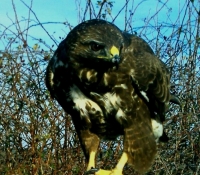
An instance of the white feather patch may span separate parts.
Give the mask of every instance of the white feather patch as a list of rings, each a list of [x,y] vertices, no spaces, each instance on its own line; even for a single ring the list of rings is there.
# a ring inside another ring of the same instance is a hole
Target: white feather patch
[[[109,93],[104,94],[102,98],[102,99],[104,103],[106,112],[109,113],[115,109],[117,112],[119,109],[119,107],[122,100],[121,99],[116,93],[111,93],[107,92]]]
[[[94,102],[85,96],[80,90],[77,86],[73,85],[70,89],[70,96],[72,100],[75,104],[75,109],[76,109],[81,112],[82,115],[88,115],[88,110],[86,108],[87,105],[92,106],[89,108],[93,109],[91,108],[96,109],[93,111],[99,111],[102,115],[103,113],[100,107]]]
[[[163,125],[155,120],[156,119],[151,119],[151,122],[154,135],[157,141],[159,138],[160,137],[163,135]]]
[[[54,73],[52,71],[50,74],[50,85],[53,86],[54,84],[53,77],[54,79]]]
[[[86,74],[86,76],[89,82],[91,78],[95,76],[96,78],[97,72],[94,73],[93,71],[88,71]]]
[[[109,77],[107,73],[104,73],[103,80],[106,87],[108,84],[108,80],[107,82],[108,77]]]
[[[147,96],[146,92],[142,91],[140,91],[141,95],[149,102],[149,98]]]
[[[122,102],[121,98],[119,97],[120,96],[115,93],[107,93],[106,96],[110,101],[111,103],[114,107],[114,108],[118,110],[119,107],[121,102]]]
[[[119,85],[115,85],[115,87],[122,87],[124,89],[128,89],[126,84],[121,84]]]
[[[117,121],[121,123],[122,118],[123,119],[126,120],[126,116],[124,112],[123,112],[121,108],[119,108],[119,110],[117,112],[115,118],[116,116]]]

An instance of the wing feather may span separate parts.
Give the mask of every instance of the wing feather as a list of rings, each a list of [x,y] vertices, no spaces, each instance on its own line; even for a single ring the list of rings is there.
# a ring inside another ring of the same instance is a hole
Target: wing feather
[[[169,72],[164,64],[160,59],[156,57],[151,49],[147,43],[139,37],[131,35],[126,35],[126,39],[130,41],[125,43],[125,48],[122,53],[122,57],[125,58],[122,63],[121,66],[123,70],[121,71],[128,71],[133,80],[137,85],[139,89],[140,90],[152,93],[152,94],[158,101],[163,103],[168,102],[169,102],[170,94],[170,76]]]

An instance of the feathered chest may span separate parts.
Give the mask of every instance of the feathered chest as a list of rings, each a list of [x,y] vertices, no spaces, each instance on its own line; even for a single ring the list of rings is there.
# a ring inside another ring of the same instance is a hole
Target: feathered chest
[[[116,114],[120,108],[127,113],[131,112],[134,108],[133,108],[135,100],[133,97],[137,94],[132,84],[132,80],[130,74],[129,76],[129,71],[124,64],[119,65],[115,65],[108,67],[99,65],[97,68],[86,67],[82,66],[78,67],[71,72],[74,82],[87,97],[91,99],[98,104],[103,111],[104,115],[108,117],[112,116]]]
[[[109,64],[111,63],[106,62],[90,63],[84,62],[84,64],[83,64],[79,62],[74,62],[71,67],[70,74],[71,72],[72,81],[73,81],[79,85],[84,91],[90,91],[102,94],[112,90],[112,88],[116,86],[116,85],[127,84],[129,80],[130,82],[131,80],[130,76],[128,73],[128,69],[121,68],[121,65]]]

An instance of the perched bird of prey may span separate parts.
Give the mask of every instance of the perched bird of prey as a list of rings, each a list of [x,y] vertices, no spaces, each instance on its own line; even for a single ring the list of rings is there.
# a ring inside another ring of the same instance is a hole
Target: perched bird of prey
[[[136,36],[123,32],[112,23],[98,19],[93,19],[82,23],[75,27],[60,44],[55,52],[48,65],[46,73],[46,85],[52,97],[56,99],[65,111],[70,114],[86,158],[88,164],[87,171],[89,173],[93,172],[97,175],[121,175],[125,164],[130,163],[136,171],[143,173],[147,171],[151,166],[156,155],[156,140],[168,140],[163,130],[162,122],[165,120],[166,106],[170,101],[177,102],[175,97],[170,94],[170,75],[164,63],[156,57],[148,44],[142,39]],[[110,170],[95,169],[95,158],[98,148],[101,139],[110,140],[114,140],[120,135],[124,135],[123,146],[123,152],[120,159],[114,169]]]

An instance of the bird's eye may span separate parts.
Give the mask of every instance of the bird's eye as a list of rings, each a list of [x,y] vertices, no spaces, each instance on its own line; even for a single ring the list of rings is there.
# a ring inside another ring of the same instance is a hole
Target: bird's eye
[[[104,48],[104,46],[96,43],[94,42],[93,42],[90,44],[91,50],[96,51],[98,51]]]

